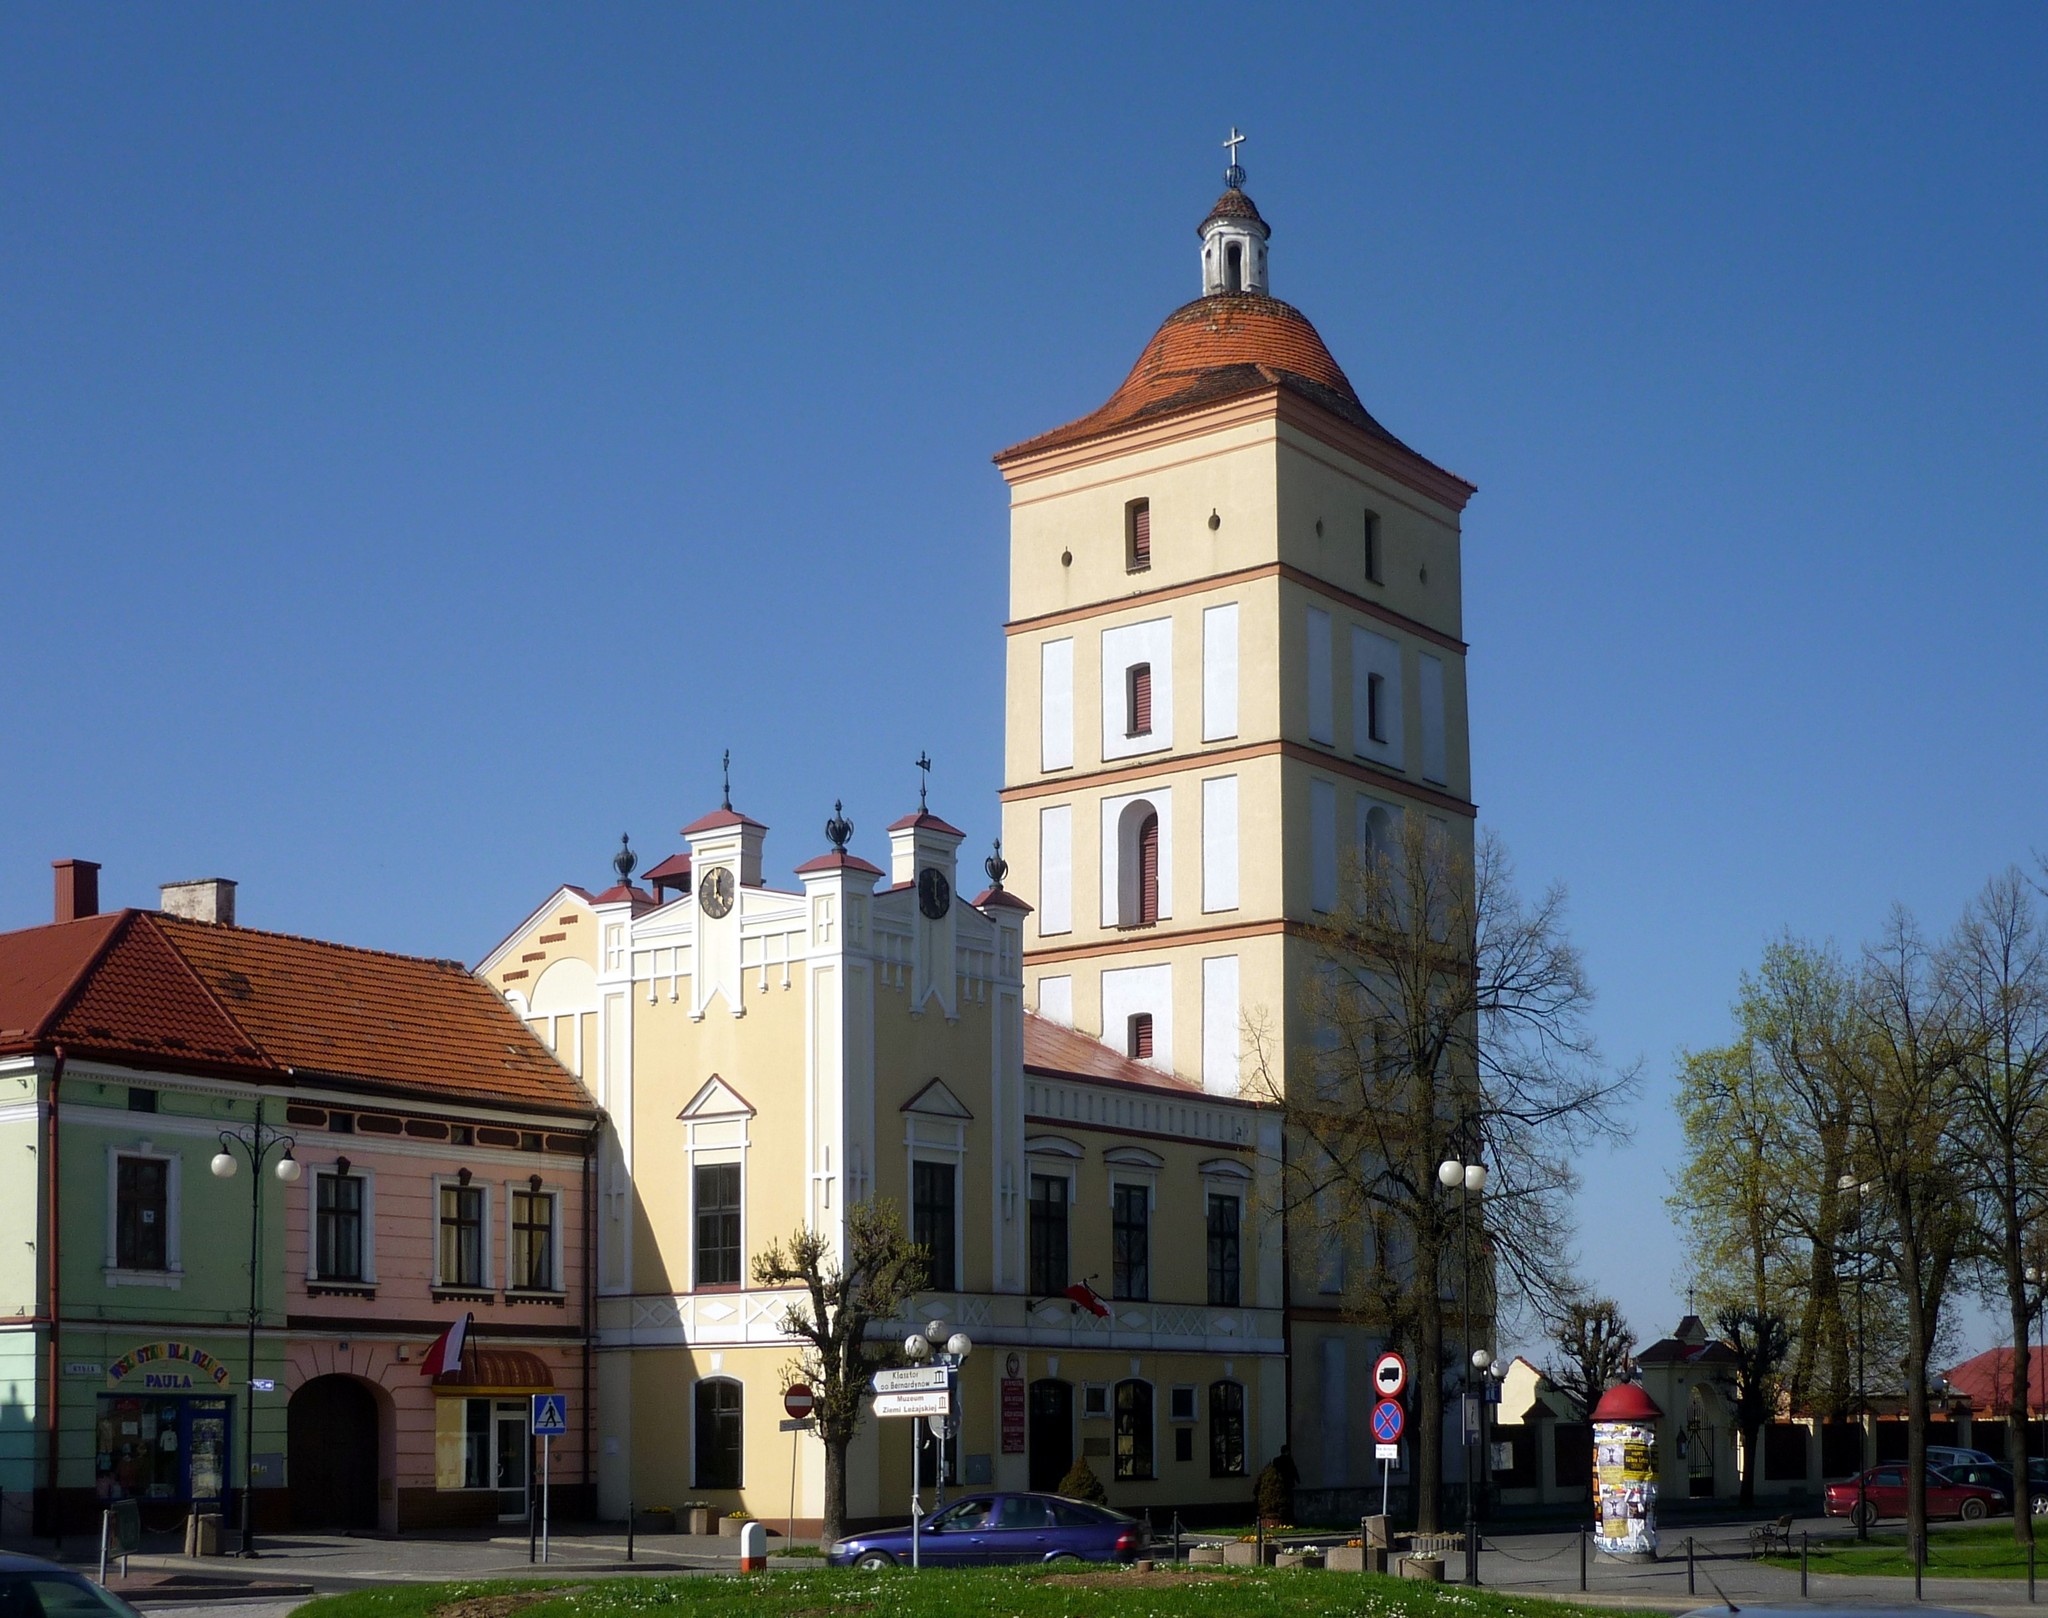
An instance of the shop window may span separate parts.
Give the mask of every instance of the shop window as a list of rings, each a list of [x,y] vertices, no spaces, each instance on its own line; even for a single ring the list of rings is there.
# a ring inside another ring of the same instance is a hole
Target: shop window
[[[1069,1282],[1069,1181],[1064,1175],[1032,1175],[1030,1180],[1029,1231],[1029,1291],[1037,1297],[1054,1297],[1064,1292]]]
[[[530,1186],[513,1189],[511,1196],[511,1265],[507,1280],[508,1288],[529,1291],[553,1291],[559,1286],[555,1270],[557,1194]]]
[[[1236,1307],[1241,1303],[1241,1199],[1234,1195],[1211,1193],[1207,1199],[1207,1301],[1212,1306]]]
[[[957,1170],[955,1164],[918,1161],[913,1164],[913,1241],[926,1249],[928,1260],[927,1290],[943,1292],[957,1291],[959,1284],[956,1242]]]
[[[476,1186],[452,1184],[440,1187],[439,1238],[437,1284],[446,1287],[482,1288],[486,1285],[484,1241],[484,1189]]]
[[[169,1268],[169,1163],[167,1159],[122,1155],[116,1159],[116,1267],[127,1270],[164,1270]]]
[[[728,1287],[742,1284],[741,1199],[741,1166],[737,1163],[698,1164],[693,1177],[696,1263],[695,1278],[697,1287]]]
[[[1114,1471],[1117,1480],[1149,1480],[1155,1476],[1153,1433],[1153,1388],[1147,1381],[1132,1379],[1117,1383],[1115,1390],[1115,1410]]]
[[[1244,1413],[1245,1409],[1244,1389],[1241,1384],[1228,1380],[1211,1383],[1209,1391],[1210,1470],[1211,1477],[1236,1477],[1245,1475]]]
[[[1113,1190],[1113,1296],[1118,1299],[1143,1300],[1149,1298],[1149,1188],[1143,1185],[1114,1185]]]
[[[743,1390],[740,1382],[727,1378],[712,1378],[697,1382],[694,1397],[695,1458],[694,1487],[709,1489],[737,1489],[743,1485]]]
[[[94,1440],[96,1487],[101,1500],[143,1499],[188,1501],[217,1510],[228,1489],[229,1404],[226,1400],[184,1396],[101,1395],[97,1403]]]
[[[342,1167],[335,1172],[316,1174],[316,1272],[319,1279],[361,1283],[366,1277],[364,1231],[366,1180]]]

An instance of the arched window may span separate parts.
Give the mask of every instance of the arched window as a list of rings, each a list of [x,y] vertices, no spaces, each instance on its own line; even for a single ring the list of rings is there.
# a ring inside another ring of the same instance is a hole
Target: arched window
[[[1159,912],[1159,819],[1155,813],[1147,815],[1138,830],[1137,846],[1138,866],[1137,925],[1147,925],[1157,923]]]
[[[1245,1475],[1244,1413],[1245,1403],[1243,1386],[1235,1381],[1220,1380],[1211,1384],[1209,1389],[1210,1471],[1212,1477],[1235,1477]]]
[[[1153,1388],[1149,1382],[1131,1379],[1117,1383],[1115,1390],[1115,1477],[1119,1480],[1149,1480],[1155,1476],[1153,1438]]]
[[[1226,247],[1226,260],[1225,291],[1234,293],[1242,290],[1243,275],[1242,254],[1242,244],[1236,241],[1230,241]]]
[[[696,1383],[694,1393],[694,1487],[709,1489],[737,1489],[743,1485],[743,1389],[739,1381],[729,1378],[707,1378]]]
[[[1138,798],[1123,808],[1118,821],[1118,925],[1122,927],[1150,926],[1160,920],[1160,829],[1158,811],[1149,801]]]

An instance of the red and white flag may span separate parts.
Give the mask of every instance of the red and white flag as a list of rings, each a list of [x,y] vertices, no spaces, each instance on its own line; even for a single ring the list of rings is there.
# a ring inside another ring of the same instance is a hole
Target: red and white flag
[[[460,1370],[467,1333],[474,1314],[467,1313],[438,1336],[429,1349],[420,1367],[420,1373],[426,1377]]]
[[[1077,1282],[1067,1287],[1065,1295],[1074,1305],[1088,1310],[1093,1316],[1107,1318],[1111,1312],[1100,1298],[1086,1282]]]

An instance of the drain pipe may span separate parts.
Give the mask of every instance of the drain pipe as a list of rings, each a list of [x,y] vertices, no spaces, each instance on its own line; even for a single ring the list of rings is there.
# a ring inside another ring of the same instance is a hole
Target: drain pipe
[[[59,1096],[67,1059],[64,1045],[54,1044],[46,1119],[45,1174],[45,1217],[46,1307],[49,1322],[46,1349],[48,1399],[45,1410],[47,1523],[54,1541],[62,1545],[58,1498],[59,1475],[60,1301],[61,1273],[59,1174]]]
[[[593,1442],[593,1414],[592,1403],[597,1277],[597,1223],[599,1211],[597,1186],[599,1126],[594,1124],[586,1137],[584,1169],[584,1253],[582,1383],[583,1482],[589,1503],[588,1509],[593,1521],[598,1517],[598,1495]],[[631,1529],[629,1505],[628,1543],[631,1560]]]

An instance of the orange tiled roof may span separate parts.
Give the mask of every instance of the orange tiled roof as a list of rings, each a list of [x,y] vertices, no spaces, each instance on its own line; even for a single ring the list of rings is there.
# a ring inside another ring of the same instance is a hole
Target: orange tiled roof
[[[1291,305],[1259,293],[1216,293],[1199,298],[1168,315],[1123,383],[1103,406],[1089,415],[1003,451],[995,457],[996,463],[1072,444],[1242,395],[1279,388],[1290,390],[1409,455],[1416,455],[1365,410],[1352,386],[1308,319]]]
[[[1027,1011],[1024,1018],[1023,1065],[1027,1070],[1054,1076],[1100,1079],[1186,1093],[1202,1093],[1200,1086],[1118,1052],[1091,1037]]]

